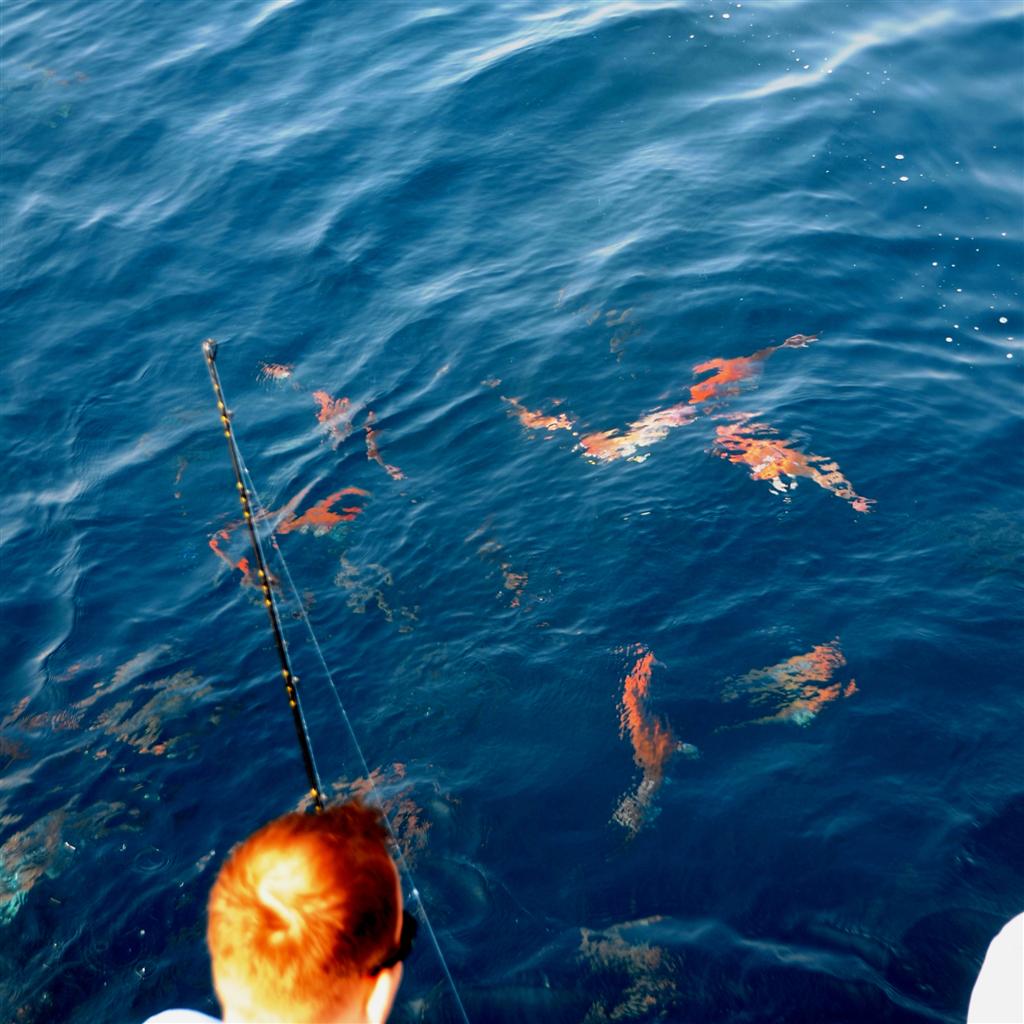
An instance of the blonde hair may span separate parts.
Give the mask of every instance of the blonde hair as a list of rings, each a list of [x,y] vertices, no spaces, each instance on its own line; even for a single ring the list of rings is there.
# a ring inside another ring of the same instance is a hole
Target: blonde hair
[[[397,874],[387,848],[387,834],[377,812],[355,801],[316,815],[290,813],[266,825],[233,850],[218,876],[209,899],[207,937],[212,960],[214,983],[221,1001],[289,1021],[318,1020],[349,1003],[357,992],[357,984],[393,951],[400,913]]]

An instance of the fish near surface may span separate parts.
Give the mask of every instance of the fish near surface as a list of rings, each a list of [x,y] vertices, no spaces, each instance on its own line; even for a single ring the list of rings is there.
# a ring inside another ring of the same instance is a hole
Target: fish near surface
[[[254,581],[251,572],[248,556],[243,556],[236,560],[222,548],[221,544],[230,541],[234,529],[229,527],[218,531],[209,539],[209,546],[215,555],[220,559],[232,570],[237,570],[242,572],[242,585],[252,585]]]
[[[829,643],[817,645],[807,652],[766,667],[753,670],[726,683],[722,692],[722,700],[729,702],[744,698],[754,708],[770,707],[774,713],[753,720],[750,724],[778,722],[807,726],[825,705],[841,698],[847,698],[859,691],[854,679],[844,682],[834,680],[836,674],[847,665],[838,637]]]
[[[776,430],[766,423],[753,421],[748,415],[736,417],[734,422],[716,426],[715,453],[731,462],[749,467],[751,479],[769,481],[775,490],[783,493],[796,488],[796,477],[803,477],[848,502],[855,511],[867,514],[875,501],[857,494],[836,463],[821,455],[801,452],[788,441],[778,439]]]
[[[349,486],[333,493],[309,508],[299,516],[292,515],[281,520],[276,527],[277,534],[286,534],[297,530],[301,531],[309,530],[316,534],[321,535],[328,533],[338,524],[352,521],[365,510],[361,505],[343,506],[340,511],[335,511],[334,507],[344,496],[351,495],[362,497],[369,496],[369,492],[361,488]]]
[[[667,437],[671,429],[691,423],[696,415],[688,403],[679,403],[666,409],[654,411],[628,424],[625,432],[615,429],[591,433],[583,436],[577,446],[588,460],[594,462],[611,462],[623,459],[635,462],[644,462],[651,453],[640,451],[652,446]]]
[[[768,346],[748,356],[727,359],[715,358],[695,366],[692,371],[697,374],[712,372],[710,376],[690,388],[690,403],[696,405],[713,399],[734,395],[739,392],[740,383],[753,377],[760,372],[761,364],[773,353],[783,348],[805,347],[818,339],[816,335],[795,334],[780,344]]]
[[[636,659],[624,680],[620,711],[620,737],[628,736],[633,748],[634,763],[642,770],[642,777],[634,792],[628,792],[622,798],[611,818],[635,836],[649,818],[655,796],[663,781],[666,762],[678,751],[695,749],[678,742],[665,722],[649,710],[650,688],[655,658],[653,652],[643,645],[637,644],[629,649]]]
[[[376,419],[375,413],[371,409],[367,414],[364,426],[365,432],[367,456],[368,460],[377,462],[388,474],[394,480],[404,480],[404,473],[396,466],[386,463],[381,455],[377,442],[378,432],[374,426]]]
[[[334,506],[345,495],[369,496],[370,492],[356,487],[346,487],[330,495],[322,501],[314,505],[301,515],[297,515],[298,509],[315,484],[309,483],[277,510],[260,509],[255,513],[254,522],[270,522],[271,532],[283,535],[295,531],[309,531],[321,535],[328,533],[338,523],[352,521],[365,510],[359,505],[344,506],[339,513],[332,510]],[[238,520],[210,536],[209,545],[214,554],[231,569],[242,572],[241,584],[247,586],[256,585],[248,553],[237,559],[224,548],[232,541],[235,531],[244,524],[244,520]],[[277,581],[271,574],[270,581],[272,586],[277,586]]]
[[[526,408],[518,399],[501,396],[501,400],[510,406],[509,415],[516,417],[524,427],[534,430],[544,430],[550,432],[558,430],[572,430],[575,424],[566,414],[562,413],[556,416],[549,415]]]
[[[294,368],[293,364],[286,364],[262,362],[260,365],[260,379],[270,381],[283,381],[289,379],[292,375]]]
[[[353,409],[350,400],[346,397],[336,399],[325,391],[314,391],[313,396],[319,406],[317,417],[318,421],[328,433],[335,448],[348,437],[352,430]]]
[[[592,976],[588,986],[595,998],[581,1024],[605,1024],[612,1022],[641,1020],[654,1021],[677,1020],[682,1018],[668,1015],[681,1010],[680,994],[677,983],[680,967],[679,961],[664,948],[645,939],[645,934],[652,925],[656,926],[664,919],[655,917],[615,925],[599,931],[582,928],[578,958]],[[628,983],[622,988],[621,978]]]
[[[378,802],[388,819],[404,859],[411,865],[427,845],[433,821],[415,797],[418,786],[407,777],[407,765],[396,762],[389,765],[372,769],[368,775],[351,779],[343,775],[328,786],[328,806],[334,806],[355,799]],[[312,797],[307,792],[294,809],[305,814],[312,808]],[[436,791],[428,794],[436,798]]]

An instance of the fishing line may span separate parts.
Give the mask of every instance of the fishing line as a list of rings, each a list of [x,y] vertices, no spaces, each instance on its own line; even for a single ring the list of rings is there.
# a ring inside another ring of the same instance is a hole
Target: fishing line
[[[313,787],[311,791],[317,812],[323,811],[322,790],[313,759],[312,751],[295,684],[298,680],[292,673],[262,550],[254,524],[253,508],[261,513],[264,508],[234,436],[215,364],[217,343],[208,338],[203,344],[203,351],[218,400],[218,407],[231,453],[238,488],[243,499],[243,509],[260,570],[260,581],[272,623],[275,627],[275,639],[284,667],[286,682],[291,679],[295,700],[292,708],[298,727],[301,722],[300,745],[309,755],[307,770]],[[391,820],[384,810],[383,802],[323,652],[281,549],[272,533],[269,540],[275,552],[282,574],[336,703],[340,717],[344,723],[372,798],[380,810],[401,870],[411,884],[411,896],[449,986],[461,1020],[466,1024],[470,1022],[454,979]]]

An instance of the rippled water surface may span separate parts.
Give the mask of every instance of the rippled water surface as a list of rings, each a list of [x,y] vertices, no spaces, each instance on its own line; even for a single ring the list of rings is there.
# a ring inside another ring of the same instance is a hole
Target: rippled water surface
[[[1019,2],[709,2],[503,3],[135,2],[9,0],[2,6],[2,314],[6,483],[3,507],[4,667],[0,688],[0,1017],[21,1023],[135,1021],[170,1005],[215,1010],[202,938],[208,886],[232,842],[301,801],[305,784],[199,345],[213,335],[240,443],[299,594],[282,600],[323,777],[338,794],[379,788],[470,1017],[475,1021],[960,1021],[987,941],[1024,903],[1020,651],[1024,550],[1021,497],[1024,16]],[[428,941],[414,955],[395,1020],[457,1020],[455,1003]],[[364,771],[300,623],[308,612],[367,759]]]

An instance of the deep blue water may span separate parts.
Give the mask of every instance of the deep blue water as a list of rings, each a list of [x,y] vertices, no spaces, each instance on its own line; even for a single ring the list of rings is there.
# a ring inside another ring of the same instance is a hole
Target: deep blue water
[[[204,901],[218,864],[239,837],[300,801],[305,784],[263,610],[235,564],[248,554],[199,342],[213,335],[243,451],[318,637],[473,1021],[958,1022],[988,939],[1024,905],[1021,444],[1024,230],[1024,10],[1019,2],[273,3],[6,0],[0,11],[2,42],[3,641],[0,687],[0,1018],[20,1022],[133,1022],[171,1004],[214,1010],[203,939]],[[298,603],[281,595],[324,780],[357,787],[362,768],[298,621]],[[420,942],[394,1019],[456,1020],[436,956]],[[303,514],[344,490],[345,519],[315,531]],[[797,333],[818,340],[770,350]]]

